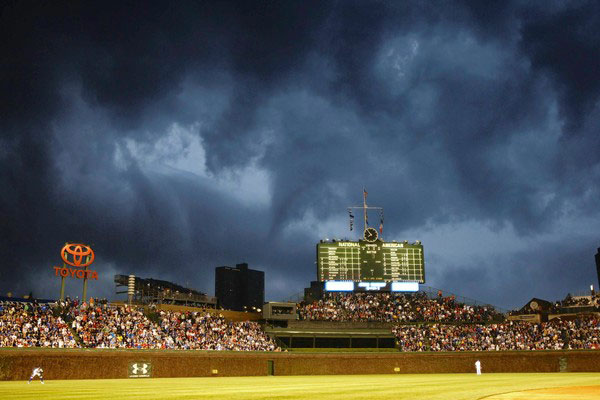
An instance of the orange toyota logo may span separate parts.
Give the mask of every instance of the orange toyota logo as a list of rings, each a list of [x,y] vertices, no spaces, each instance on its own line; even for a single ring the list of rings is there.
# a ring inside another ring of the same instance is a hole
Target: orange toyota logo
[[[86,267],[93,263],[95,256],[93,251],[88,245],[80,244],[68,243],[62,248],[61,253],[62,258],[65,263],[75,267]]]

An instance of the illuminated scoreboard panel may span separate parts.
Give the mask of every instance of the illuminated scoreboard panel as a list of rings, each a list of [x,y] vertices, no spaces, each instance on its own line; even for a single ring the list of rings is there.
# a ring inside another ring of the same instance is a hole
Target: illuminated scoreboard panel
[[[371,243],[364,241],[352,242],[345,241],[317,244],[317,272],[319,281],[340,280],[365,281],[413,281],[421,283],[425,283],[423,247],[421,244],[414,244],[378,241]]]
[[[354,247],[340,246],[332,246],[337,243],[332,243],[327,245],[321,244],[318,245],[318,263],[323,267],[318,269],[325,274],[323,278],[319,277],[319,280],[360,280],[361,272],[360,248],[358,246]],[[327,278],[333,276],[338,278]],[[337,242],[340,244],[345,242]]]

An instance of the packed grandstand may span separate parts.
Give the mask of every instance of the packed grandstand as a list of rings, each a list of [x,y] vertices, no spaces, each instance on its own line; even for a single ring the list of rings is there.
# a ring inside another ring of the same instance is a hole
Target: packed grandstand
[[[300,303],[298,307],[299,318],[306,320],[359,321],[410,322],[484,322],[504,318],[492,306],[473,306],[457,302],[454,296],[442,297],[431,299],[423,291],[411,294],[373,293],[366,292],[358,293],[337,293],[326,293],[322,299],[309,303]]]
[[[453,296],[429,298],[423,291],[412,294],[368,293],[327,293],[318,301],[297,304],[297,319],[307,321],[328,321],[336,323],[343,329],[344,325],[355,322],[378,322],[387,323],[400,351],[488,351],[521,350],[600,349],[600,320],[597,313],[573,314],[567,319],[559,318],[537,323],[510,320],[490,306],[470,305],[460,302]],[[0,301],[0,347],[103,348],[257,351],[282,351],[276,340],[269,336],[260,323],[247,321],[237,322],[229,321],[217,312],[199,311],[174,311],[126,305],[112,305],[105,301],[85,302],[71,301],[47,303],[12,301]],[[554,304],[554,308],[579,306],[591,306],[598,312],[600,298],[596,296],[580,300],[569,298]]]
[[[96,302],[92,304],[73,302],[59,302],[51,304],[40,304],[28,302],[5,302],[0,302],[0,347],[105,348],[156,349],[172,349],[276,351],[280,350],[256,322],[228,322],[221,316],[203,312],[152,311],[145,313],[142,308]]]

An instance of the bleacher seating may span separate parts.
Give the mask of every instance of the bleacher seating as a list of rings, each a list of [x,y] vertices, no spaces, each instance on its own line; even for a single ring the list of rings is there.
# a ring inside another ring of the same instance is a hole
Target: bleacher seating
[[[483,322],[503,319],[503,315],[490,306],[469,305],[459,302],[452,296],[431,299],[423,292],[418,292],[413,294],[377,293],[364,292],[366,293],[326,293],[322,299],[309,303],[299,303],[297,307],[299,320],[328,321],[369,321],[392,322]]]

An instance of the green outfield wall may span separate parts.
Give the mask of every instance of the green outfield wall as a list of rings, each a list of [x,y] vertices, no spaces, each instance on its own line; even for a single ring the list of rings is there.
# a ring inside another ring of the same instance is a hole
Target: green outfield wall
[[[255,376],[276,375],[378,374],[415,373],[474,373],[474,361],[480,359],[484,373],[521,372],[600,372],[600,351],[467,352],[443,353],[304,353],[226,352],[149,350],[11,349],[0,349],[0,380],[27,380],[34,366],[41,365],[45,371],[45,379],[95,379],[161,377]]]

